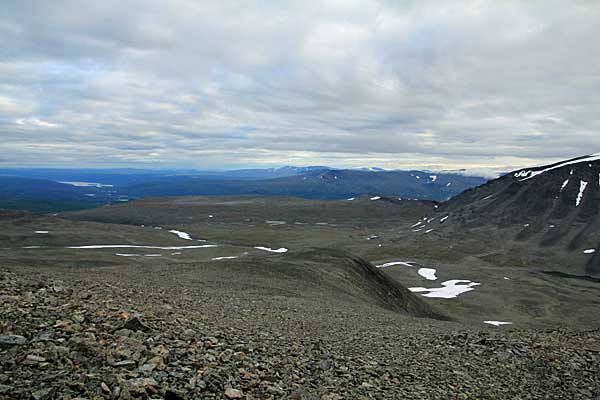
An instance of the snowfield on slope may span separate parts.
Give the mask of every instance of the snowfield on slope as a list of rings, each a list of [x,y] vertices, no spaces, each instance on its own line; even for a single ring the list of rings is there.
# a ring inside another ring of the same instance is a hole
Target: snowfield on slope
[[[273,249],[271,248],[259,246],[256,246],[255,249],[261,250],[269,252],[278,253],[285,253],[289,250],[286,248]]]
[[[519,178],[523,178],[519,181],[524,181],[549,171],[557,169],[565,166],[594,161],[600,160],[600,153],[595,153],[588,156],[575,160],[567,161],[538,171],[526,170],[522,170],[515,173],[513,177]]]
[[[169,233],[172,233],[178,236],[179,238],[187,240],[192,240],[191,236],[188,233],[176,230],[169,230]]]
[[[135,245],[128,245],[118,244],[116,245],[96,245],[74,246],[68,246],[65,248],[72,249],[95,249],[118,248],[133,248],[148,249],[171,250],[196,249],[217,247],[217,245],[206,245],[184,246],[157,246]]]
[[[489,324],[494,326],[509,325],[514,323],[512,322],[496,321],[490,320],[486,320],[488,321],[482,321],[486,324]]]
[[[461,294],[474,290],[474,286],[480,285],[480,283],[474,282],[467,280],[451,280],[442,282],[442,287],[436,288],[431,288],[417,287],[409,288],[410,292],[423,293],[422,296],[432,298],[442,298],[449,299],[458,297]]]
[[[436,269],[430,268],[421,268],[418,270],[418,274],[428,280],[432,280],[433,281],[437,280],[436,271]]]

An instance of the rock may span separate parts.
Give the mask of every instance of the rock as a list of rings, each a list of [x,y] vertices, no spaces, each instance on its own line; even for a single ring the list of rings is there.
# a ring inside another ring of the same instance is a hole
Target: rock
[[[232,399],[238,399],[243,397],[243,393],[240,390],[231,388],[227,388],[224,393],[227,398]]]
[[[156,356],[146,362],[146,364],[152,365],[157,369],[163,369],[165,365],[164,362],[163,358],[159,356]]]
[[[127,329],[131,331],[141,331],[146,332],[150,331],[150,327],[142,323],[142,321],[137,317],[132,317],[125,322],[121,328],[122,329]]]
[[[278,397],[285,395],[285,391],[283,389],[276,385],[270,385],[272,386],[267,386],[267,392]]]
[[[14,346],[19,346],[24,345],[27,343],[27,339],[25,337],[18,335],[0,335],[0,348],[8,348]]]
[[[73,350],[86,354],[91,355],[95,354],[97,343],[89,338],[81,336],[76,336],[71,338],[68,342],[68,346]]]
[[[303,389],[298,389],[289,395],[288,399],[291,400],[319,400],[319,397],[315,395],[310,394],[310,393]]]
[[[45,400],[51,398],[52,392],[53,392],[53,388],[43,388],[45,389],[40,389],[33,392],[32,391],[31,397],[35,400]]]
[[[149,373],[151,372],[157,367],[156,364],[145,363],[147,364],[143,364],[138,370],[142,373]]]
[[[155,388],[159,384],[152,378],[138,378],[132,379],[127,381],[128,388],[131,392],[138,393],[142,393],[147,391],[154,392],[156,391]]]
[[[100,386],[103,392],[107,393],[111,393],[110,389],[106,383],[102,382],[101,382]]]
[[[163,345],[161,344],[151,349],[151,353],[161,357],[162,359],[166,361],[169,357],[170,353],[169,350]]]
[[[113,367],[117,368],[121,368],[130,369],[130,370],[135,368],[137,364],[134,360],[122,360],[124,361],[120,361],[113,364]]]
[[[185,400],[186,398],[183,394],[174,390],[168,390],[165,392],[164,399],[167,400]]]
[[[182,332],[182,336],[186,338],[191,338],[195,336],[196,335],[196,331],[192,329],[186,329]]]
[[[24,364],[33,365],[40,363],[42,363],[46,361],[46,359],[42,357],[36,355],[28,354],[23,362]]]
[[[121,336],[128,337],[132,335],[133,331],[132,331],[128,329],[119,329],[113,333],[116,336]]]
[[[222,362],[228,362],[231,358],[233,354],[233,350],[229,349],[227,349],[225,350],[219,354],[219,360]]]

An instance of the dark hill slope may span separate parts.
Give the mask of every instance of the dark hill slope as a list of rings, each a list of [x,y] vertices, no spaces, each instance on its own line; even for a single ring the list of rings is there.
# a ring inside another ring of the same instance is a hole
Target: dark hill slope
[[[337,251],[329,249],[315,249],[315,250],[292,254],[282,260],[275,260],[279,267],[298,274],[298,279],[295,284],[304,280],[318,278],[322,286],[320,290],[342,300],[348,299],[359,304],[370,303],[389,310],[416,317],[448,320],[448,318],[398,282],[364,259]],[[269,259],[269,264],[274,259]]]
[[[471,189],[451,199],[439,208],[439,212],[448,215],[443,225],[443,230],[465,233],[494,234],[498,231],[501,239],[512,240],[558,252],[573,253],[572,257],[585,259],[587,274],[600,274],[600,154],[596,154],[577,158],[541,167],[516,171],[477,188]]]

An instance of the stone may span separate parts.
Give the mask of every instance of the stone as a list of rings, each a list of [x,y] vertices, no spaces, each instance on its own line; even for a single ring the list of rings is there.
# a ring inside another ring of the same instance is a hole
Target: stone
[[[124,361],[120,361],[113,364],[113,367],[120,368],[130,369],[130,370],[135,368],[137,364],[134,360],[122,360]]]
[[[150,328],[146,325],[137,317],[132,317],[127,320],[120,329],[127,329],[135,332],[136,331],[141,331],[146,332],[150,331]]]
[[[227,349],[225,350],[219,354],[219,360],[222,362],[228,362],[231,358],[233,354],[233,352],[231,349]]]
[[[14,346],[19,346],[24,345],[27,343],[27,339],[25,337],[18,335],[0,335],[0,348],[8,348]]]
[[[227,388],[224,393],[227,398],[232,399],[238,399],[243,397],[243,393],[240,390],[231,388]]]
[[[28,354],[23,362],[25,364],[34,365],[40,363],[42,363],[46,361],[45,358],[41,357],[36,355]]]
[[[138,370],[142,373],[149,373],[153,371],[157,366],[158,365],[154,364],[146,363],[147,364],[143,364]]]
[[[165,392],[164,399],[167,400],[185,400],[186,397],[181,393],[177,391],[173,390],[168,390]]]
[[[32,392],[31,397],[35,400],[45,400],[51,398],[52,392],[53,392],[53,388],[43,388]]]
[[[191,338],[195,336],[196,335],[196,331],[192,329],[186,329],[182,332],[182,336],[186,338]]]

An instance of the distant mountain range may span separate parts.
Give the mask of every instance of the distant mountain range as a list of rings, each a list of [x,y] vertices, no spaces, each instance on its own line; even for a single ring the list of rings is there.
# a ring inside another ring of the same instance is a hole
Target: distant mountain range
[[[425,171],[389,171],[378,168],[336,169],[320,166],[297,167],[287,166],[282,168],[248,169],[225,171],[204,171],[182,170],[168,171],[121,169],[0,169],[0,208],[23,209],[38,212],[52,212],[93,207],[110,203],[152,196],[217,195],[264,195],[291,196],[309,199],[340,199],[359,196],[363,194],[379,194],[396,197],[443,201],[469,188],[483,184],[488,180],[481,177],[471,177],[449,173],[433,173]]]

